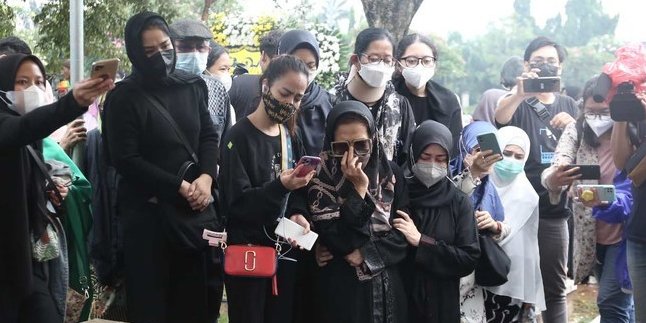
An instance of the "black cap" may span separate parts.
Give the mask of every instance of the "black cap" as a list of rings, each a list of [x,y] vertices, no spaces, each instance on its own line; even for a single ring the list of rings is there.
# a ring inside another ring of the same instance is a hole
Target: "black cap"
[[[197,20],[185,19],[183,20],[179,20],[175,22],[169,26],[172,39],[198,38],[205,39],[213,39],[213,34],[205,24]]]

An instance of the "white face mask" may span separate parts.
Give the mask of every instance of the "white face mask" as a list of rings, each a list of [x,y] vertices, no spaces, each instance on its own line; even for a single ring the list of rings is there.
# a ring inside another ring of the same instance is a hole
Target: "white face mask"
[[[316,70],[310,70],[309,73],[308,82],[308,86],[315,80],[319,72],[318,69],[314,69]]]
[[[429,80],[434,76],[435,68],[433,67],[429,68],[419,64],[411,69],[407,67],[402,69],[402,74],[407,84],[417,89],[424,87]]]
[[[369,86],[375,88],[380,88],[385,86],[387,82],[391,80],[394,69],[394,67],[390,67],[383,63],[375,64],[361,64],[361,68],[358,72],[361,77],[365,82]]]
[[[447,176],[449,170],[443,165],[438,163],[432,162],[431,163],[425,162],[416,162],[412,167],[412,171],[416,178],[422,182],[428,189]]]
[[[212,75],[217,79],[224,85],[224,86],[227,92],[229,91],[232,85],[232,79],[231,75],[227,74],[225,75],[219,74],[215,74],[217,75]]]
[[[21,115],[24,115],[38,108],[47,104],[48,100],[45,91],[35,85],[33,85],[28,88],[24,90],[20,91],[10,91],[4,92],[7,98],[10,102],[5,102],[9,108]]]
[[[586,122],[588,125],[598,137],[600,137],[604,134],[610,129],[611,129],[614,123],[610,116],[602,116],[601,119],[593,118],[595,117],[591,118],[586,117]]]
[[[208,53],[192,52],[187,53],[177,53],[176,68],[193,74],[201,74],[206,68],[207,63],[208,59]]]

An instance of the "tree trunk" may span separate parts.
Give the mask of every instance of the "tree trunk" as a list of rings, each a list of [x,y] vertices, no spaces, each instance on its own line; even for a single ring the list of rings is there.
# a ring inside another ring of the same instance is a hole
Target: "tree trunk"
[[[365,15],[370,27],[378,27],[386,29],[390,31],[398,42],[401,38],[407,34],[411,22],[415,14],[424,0],[362,0]]]
[[[209,11],[215,0],[204,0],[204,5],[201,16],[201,20],[206,23],[208,20],[209,15]]]

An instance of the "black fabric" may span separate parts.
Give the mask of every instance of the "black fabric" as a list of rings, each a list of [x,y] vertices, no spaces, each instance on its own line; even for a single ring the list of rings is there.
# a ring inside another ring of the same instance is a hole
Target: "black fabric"
[[[86,111],[88,107],[82,107],[77,104],[71,91],[57,102],[35,110],[23,116],[17,114],[0,101],[0,177],[2,181],[0,188],[0,216],[2,220],[0,227],[0,286],[0,317],[12,309],[13,302],[21,300],[30,293],[32,278],[31,233],[44,231],[44,221],[42,216],[46,211],[45,180],[24,147],[30,143],[42,158],[42,149],[41,140]],[[22,55],[10,55],[0,60],[0,91],[14,91],[15,75],[20,63],[26,58],[36,62],[35,58]]]
[[[642,185],[638,187],[633,183],[633,204],[632,213],[628,224],[627,231],[628,237],[630,240],[642,243],[646,243],[646,223],[646,183],[642,183]],[[626,170],[631,170],[638,165],[640,161],[646,158],[646,141],[643,141],[634,156],[632,156],[626,166]]]
[[[480,252],[476,225],[470,200],[465,194],[461,192],[447,180],[436,185],[448,185],[447,189],[455,191],[453,198],[443,205],[434,207],[427,207],[411,199],[410,214],[422,236],[419,246],[415,248],[410,248],[403,272],[409,299],[409,312],[411,316],[410,322],[432,322],[443,323],[460,322],[460,295],[459,286],[460,278],[469,275],[475,268]],[[409,186],[416,183],[409,181]]]
[[[229,91],[230,101],[236,115],[236,121],[239,121],[253,112],[258,106],[260,102],[261,96],[260,75],[243,74],[233,78],[232,85]]]
[[[433,120],[443,124],[448,127],[452,135],[453,143],[452,151],[457,153],[458,149],[459,138],[462,130],[462,112],[460,104],[455,93],[434,81],[429,80],[426,85],[427,97],[419,97],[411,93],[406,85],[403,76],[392,80],[397,92],[407,98],[411,105],[415,120],[418,125],[427,120]]]
[[[479,244],[481,253],[475,272],[475,279],[477,284],[481,286],[499,286],[507,282],[507,276],[510,270],[511,261],[505,252],[489,234],[488,232],[480,232],[479,239]]]
[[[123,278],[123,230],[117,207],[117,194],[120,178],[114,167],[108,165],[104,152],[101,134],[97,128],[88,132],[86,144],[86,159],[84,164],[87,168],[83,171],[88,178],[93,189],[92,209],[93,221],[92,232],[90,244],[90,254],[99,282],[104,285],[113,286]]]
[[[297,123],[299,136],[303,143],[305,149],[305,153],[310,156],[318,156],[325,148],[323,144],[325,133],[325,121],[332,108],[332,100],[331,95],[315,82],[312,82],[308,88],[301,102],[299,110]]]
[[[453,150],[452,151],[453,144],[452,135],[447,127],[440,123],[432,120],[426,120],[419,124],[413,135],[411,148],[413,153],[412,158],[415,162],[419,158],[428,145],[433,144],[438,144],[446,151],[450,158],[454,154],[458,152]]]
[[[228,240],[230,244],[257,244],[269,246],[275,245],[265,234],[264,227],[272,235],[281,211],[282,202],[289,192],[283,185],[279,177],[281,166],[281,147],[280,136],[271,137],[267,135],[255,127],[248,118],[244,118],[234,125],[227,134],[221,150],[221,166],[218,181],[224,211],[227,221]],[[292,137],[293,159],[298,159],[302,154],[302,149],[297,138]]]
[[[525,166],[525,171],[528,178],[533,187],[540,197],[539,204],[539,214],[541,218],[564,218],[569,216],[570,212],[566,210],[566,198],[562,198],[559,204],[553,205],[550,203],[547,189],[542,186],[540,177],[544,169],[550,166],[559,138],[549,130],[533,109],[527,102],[523,101],[516,111],[511,120],[507,125],[519,127],[525,131],[528,135],[532,144],[530,148],[528,159]],[[555,101],[551,104],[544,105],[553,117],[562,112],[566,112],[574,118],[577,118],[578,110],[576,102],[570,97],[555,94]],[[496,124],[499,128],[506,125]]]

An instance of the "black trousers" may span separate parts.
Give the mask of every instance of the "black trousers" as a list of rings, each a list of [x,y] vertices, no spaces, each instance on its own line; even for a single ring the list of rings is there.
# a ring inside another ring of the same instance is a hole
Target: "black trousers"
[[[278,296],[272,296],[272,278],[255,278],[237,277],[225,275],[229,321],[231,323],[293,323],[295,277],[299,263],[287,260],[279,260],[277,272],[278,286]],[[290,257],[295,255],[290,253]]]
[[[26,323],[36,322],[43,323],[59,323],[63,322],[63,314],[58,310],[51,292],[49,284],[49,263],[32,262],[33,273],[31,289],[27,297],[21,300],[17,300],[14,295],[0,291],[0,322],[7,323],[11,323],[15,322]]]
[[[222,268],[218,248],[209,248],[202,252],[181,252],[168,245],[164,230],[162,230],[158,213],[150,211],[155,207],[146,203],[146,205],[123,212],[124,218],[124,253],[128,315],[129,322],[138,323],[162,323],[166,322],[199,323],[203,322],[214,323],[217,319],[222,298],[223,285]]]

